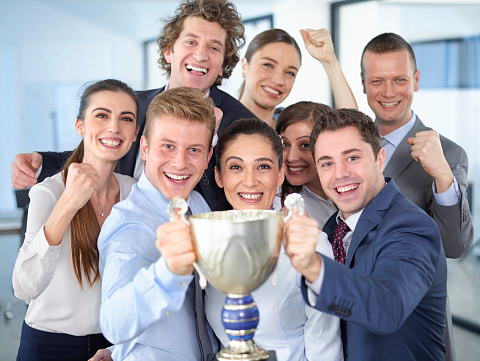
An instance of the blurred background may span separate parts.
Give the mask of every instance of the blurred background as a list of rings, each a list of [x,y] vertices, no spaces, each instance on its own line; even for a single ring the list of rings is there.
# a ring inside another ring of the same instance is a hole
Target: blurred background
[[[12,295],[11,274],[21,240],[22,199],[17,199],[10,182],[11,164],[16,154],[42,150],[60,151],[73,149],[79,142],[74,126],[78,103],[79,88],[88,81],[116,77],[138,90],[157,88],[166,84],[166,78],[157,65],[156,38],[163,24],[161,19],[173,14],[179,1],[144,0],[0,0],[0,248],[0,305],[2,313],[14,317],[0,319],[0,360],[13,360],[16,354],[20,329],[26,307],[23,302],[16,302]],[[397,32],[413,45],[420,73],[420,90],[416,93],[412,107],[426,125],[437,130],[463,147],[469,156],[469,197],[475,228],[480,229],[480,169],[480,0],[446,1],[410,0],[406,1],[248,0],[233,0],[246,26],[247,44],[258,32],[273,27],[284,29],[294,36],[302,49],[303,63],[292,92],[282,106],[286,106],[301,100],[310,100],[332,105],[332,98],[327,78],[320,64],[311,58],[304,49],[299,28],[327,28],[333,35],[337,55],[361,110],[372,116],[361,86],[359,62],[363,48],[372,37],[387,31]],[[480,360],[480,247],[477,242],[468,254],[458,260],[449,260],[449,290],[452,312],[455,317],[455,338],[458,360]],[[237,98],[242,74],[237,67],[231,78],[222,85],[223,89]]]

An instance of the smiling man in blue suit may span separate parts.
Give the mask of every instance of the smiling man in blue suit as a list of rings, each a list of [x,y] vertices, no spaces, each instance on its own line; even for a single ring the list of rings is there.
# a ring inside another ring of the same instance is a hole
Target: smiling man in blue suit
[[[318,234],[316,222],[306,216],[294,215],[286,225],[286,251],[293,265],[303,276],[304,300],[317,309],[340,317],[345,356],[345,360],[422,360],[445,360],[444,331],[447,271],[445,257],[438,228],[431,218],[402,194],[393,180],[383,177],[385,155],[375,123],[367,116],[355,110],[340,109],[326,113],[313,129],[310,143],[323,188],[340,210],[327,221],[321,236],[328,236],[336,255],[336,262],[315,252]]]

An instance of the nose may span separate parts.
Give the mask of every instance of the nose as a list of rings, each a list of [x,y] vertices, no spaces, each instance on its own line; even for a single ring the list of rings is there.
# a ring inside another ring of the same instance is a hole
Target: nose
[[[390,82],[386,81],[384,86],[382,90],[383,96],[387,98],[391,98],[391,97],[395,96],[395,92],[394,85]]]
[[[179,150],[177,150],[177,151],[174,157],[173,156],[172,166],[173,166],[179,170],[185,169],[186,167],[187,162],[186,155],[185,153]]]
[[[198,46],[194,52],[193,55],[194,59],[200,62],[205,61],[208,59],[207,55],[207,51],[206,47],[202,46]]]
[[[299,159],[298,155],[298,151],[292,146],[288,147],[290,148],[284,148],[284,153],[285,157],[284,161],[291,163],[298,160]]]
[[[257,185],[257,178],[255,173],[254,170],[249,169],[245,171],[243,179],[243,184],[248,187],[253,187]]]
[[[335,179],[341,179],[346,178],[350,176],[350,172],[346,164],[342,163],[343,162],[339,162],[334,164],[334,173]]]
[[[116,117],[112,117],[109,123],[109,131],[115,134],[118,134],[120,131],[120,120],[115,118]]]
[[[275,84],[279,85],[283,85],[284,83],[284,75],[283,71],[279,70],[276,70],[272,75],[272,80]]]

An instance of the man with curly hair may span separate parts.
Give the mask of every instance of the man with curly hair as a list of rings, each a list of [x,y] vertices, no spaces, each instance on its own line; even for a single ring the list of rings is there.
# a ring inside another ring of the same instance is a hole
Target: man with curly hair
[[[116,172],[132,176],[138,179],[143,172],[144,164],[139,151],[140,138],[144,131],[147,108],[154,97],[166,89],[184,86],[200,89],[204,95],[212,98],[215,104],[217,121],[213,146],[226,127],[236,119],[256,117],[249,110],[233,97],[217,88],[223,79],[228,79],[239,59],[238,51],[245,44],[244,31],[240,16],[234,4],[227,0],[185,0],[180,3],[173,16],[167,19],[157,42],[159,47],[159,65],[169,76],[169,83],[163,88],[137,92],[140,102],[138,118],[139,131],[137,140],[132,146],[131,150],[119,161]],[[12,185],[18,189],[29,187],[36,183],[35,172],[43,165],[37,181],[57,173],[71,152],[47,152],[21,154],[17,155],[12,165]],[[212,210],[222,210],[230,208],[222,190],[217,185],[214,178],[214,168],[215,160],[213,156],[202,178],[196,188],[204,197]]]

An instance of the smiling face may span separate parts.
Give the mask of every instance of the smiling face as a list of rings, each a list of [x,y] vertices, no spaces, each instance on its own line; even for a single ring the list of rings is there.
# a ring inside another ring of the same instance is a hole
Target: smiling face
[[[242,68],[245,73],[245,90],[240,101],[244,104],[252,105],[266,109],[274,108],[278,105],[288,96],[291,91],[301,64],[301,60],[295,46],[281,42],[274,42],[266,45],[257,50],[251,58],[248,64],[245,58],[242,61]]]
[[[283,183],[284,175],[283,168],[279,169],[279,160],[270,143],[267,142],[257,135],[248,135],[242,134],[232,141],[227,147],[220,160],[221,170],[215,169],[215,177],[218,185],[224,189],[227,200],[235,210],[243,210],[248,209],[265,210],[271,208],[276,192],[276,188]],[[248,143],[248,147],[244,145]]]
[[[141,151],[142,157],[145,161],[145,172],[148,179],[166,198],[171,199],[176,196],[186,199],[203,175],[212,154],[212,148],[210,143],[211,131],[207,124],[183,119],[168,115],[163,115],[153,121],[152,131],[148,143],[144,135],[141,140]]]
[[[178,38],[175,42],[172,49],[166,49],[164,52],[165,59],[171,66],[171,70],[169,87],[173,88],[182,86],[186,86],[196,88],[206,94],[211,86],[215,83],[217,77],[222,75],[225,52],[225,45],[226,31],[217,23],[208,21],[196,16],[185,18],[183,29]]]
[[[385,135],[407,123],[411,116],[411,107],[413,100],[414,92],[418,91],[419,71],[414,71],[412,62],[408,52],[405,50],[379,54],[368,51],[365,52],[362,61],[363,74],[362,81],[364,92],[367,96],[368,103],[370,107],[374,112],[382,135]]]
[[[93,163],[96,159],[100,159],[110,161],[117,161],[125,155],[129,150],[132,144],[136,139],[137,130],[136,117],[136,104],[130,95],[122,92],[104,91],[100,91],[91,95],[89,99],[88,106],[85,110],[85,115],[83,120],[77,119],[75,122],[75,127],[78,134],[83,135],[84,143],[84,162]]]
[[[283,145],[283,160],[285,167],[285,175],[289,183],[294,186],[305,185],[313,190],[319,187],[320,183],[315,165],[314,160],[309,147],[310,141],[310,135],[313,127],[308,122],[300,121],[290,125],[282,132],[281,137]]]
[[[335,131],[326,131],[319,134],[315,144],[316,165],[320,180],[326,194],[342,212],[344,218],[356,213],[364,208],[371,200],[385,185],[383,174],[385,155],[385,150],[381,148],[376,159],[371,145],[363,140],[358,130],[353,126],[348,126]]]

